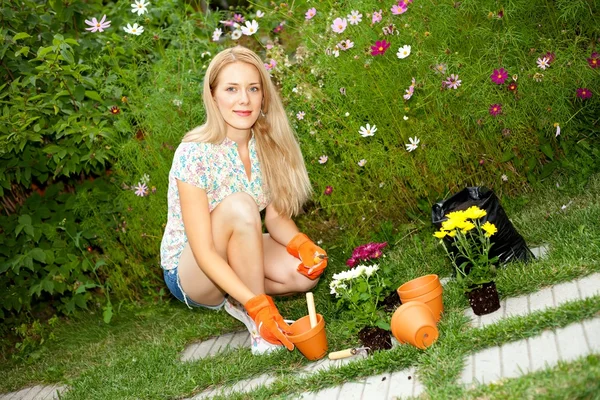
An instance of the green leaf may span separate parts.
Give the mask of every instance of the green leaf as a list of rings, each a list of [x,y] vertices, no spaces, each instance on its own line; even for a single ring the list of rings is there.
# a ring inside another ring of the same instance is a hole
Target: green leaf
[[[24,214],[19,217],[18,222],[23,225],[31,225],[32,221],[31,217],[27,214]]]
[[[554,157],[553,149],[552,148],[549,143],[543,143],[545,144],[540,145],[540,149],[548,158],[553,159]]]
[[[46,262],[46,253],[40,248],[33,248],[35,249],[31,250],[29,254],[30,254],[32,258],[39,262],[44,263]]]
[[[75,87],[74,92],[74,96],[76,100],[80,102],[84,99],[85,93],[85,88],[83,85],[79,85]]]
[[[74,57],[72,52],[67,49],[63,48],[62,48],[60,52],[65,61],[66,61],[70,64],[74,64],[75,62]]]
[[[514,156],[514,152],[513,154],[512,150],[506,150],[508,151],[504,152],[502,157],[500,161],[501,162],[507,162],[511,160]]]
[[[112,304],[110,303],[103,307],[103,319],[106,324],[109,324],[111,320],[113,315]]]
[[[23,55],[21,54],[27,55],[30,49],[28,46],[24,46],[15,52],[15,56],[16,56]]]
[[[25,32],[19,32],[21,33],[17,33],[13,38],[14,41],[31,37],[32,36]]]
[[[85,96],[93,100],[95,100],[101,102],[103,101],[99,94],[95,91],[85,91]]]
[[[382,329],[387,330],[389,331],[390,329],[391,328],[389,323],[385,321],[381,320],[379,320],[376,322],[376,326]]]

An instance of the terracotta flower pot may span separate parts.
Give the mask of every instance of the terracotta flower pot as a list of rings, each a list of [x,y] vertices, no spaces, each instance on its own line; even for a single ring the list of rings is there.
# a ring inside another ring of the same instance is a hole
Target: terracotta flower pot
[[[290,329],[292,330],[292,334],[288,335],[288,339],[292,342],[305,357],[310,360],[317,360],[323,357],[327,354],[328,346],[326,335],[324,319],[321,314],[316,314],[317,318],[317,325],[313,328],[310,327],[310,320],[308,315],[299,319],[290,325]]]
[[[438,323],[441,318],[441,315],[443,311],[443,300],[442,295],[443,291],[443,287],[439,286],[432,291],[420,296],[414,297],[407,297],[401,296],[401,300],[403,304],[415,301],[421,302],[427,305],[431,310]]]
[[[413,301],[402,305],[396,310],[391,319],[391,326],[392,332],[396,339],[401,343],[408,343],[424,350],[437,340],[439,333],[436,326],[436,322],[433,314],[428,306],[421,302]]]
[[[441,286],[438,275],[431,274],[429,275],[425,275],[407,282],[400,286],[397,290],[398,294],[401,298],[406,296],[407,297],[414,297],[423,295],[435,289],[436,287]]]

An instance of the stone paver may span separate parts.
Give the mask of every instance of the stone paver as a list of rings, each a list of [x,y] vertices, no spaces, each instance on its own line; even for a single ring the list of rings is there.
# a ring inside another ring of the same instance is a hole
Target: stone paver
[[[588,345],[592,353],[600,353],[600,319],[596,319],[588,320],[583,321],[584,330],[585,332]]]
[[[589,297],[600,294],[600,273],[595,273],[586,277],[576,280],[580,291],[581,297],[584,298]]]
[[[580,296],[577,283],[574,281],[569,282],[565,282],[560,284],[555,285],[552,287],[554,298],[554,305],[557,307],[570,301],[579,300]]]
[[[529,295],[529,309],[531,313],[553,307],[554,305],[554,301],[552,292],[552,288],[548,287],[550,288],[545,288],[537,292],[533,293]]]
[[[181,361],[185,362],[197,360],[215,355],[227,349],[233,349],[241,347],[250,347],[249,331],[240,331],[222,335],[208,339],[202,342],[190,344],[184,351],[181,357]]]
[[[467,357],[464,370],[460,378],[460,382],[467,385],[478,383],[488,384],[506,378],[514,378],[530,372],[541,370],[556,365],[559,360],[570,362],[593,353],[599,353],[600,349],[592,348],[588,344],[584,330],[600,328],[600,317],[593,319],[574,323],[554,331],[545,331],[538,336],[514,342],[504,344],[500,347],[488,348]]]
[[[556,331],[557,342],[559,351],[560,359],[567,362],[573,361],[583,355],[586,355],[590,353],[585,336],[583,326],[581,323],[574,323]]]
[[[547,330],[540,335],[534,338],[529,338],[527,339],[531,357],[531,367],[533,371],[544,369],[548,366],[555,365],[559,360],[559,356],[555,332]]]
[[[527,373],[530,369],[530,358],[527,340],[522,340],[501,345],[502,367],[502,377],[507,378],[514,378]]]
[[[362,400],[363,391],[365,390],[365,380],[356,382],[347,382],[343,384],[338,395],[338,398],[346,400]]]
[[[0,400],[51,400],[60,398],[60,394],[66,391],[69,387],[62,385],[37,385],[25,388],[18,391],[4,394],[0,394]]]
[[[390,373],[378,374],[380,375],[371,376],[366,379],[365,386],[363,393],[362,400],[377,400],[386,399],[387,394],[389,390],[391,379],[390,380],[391,375]]]

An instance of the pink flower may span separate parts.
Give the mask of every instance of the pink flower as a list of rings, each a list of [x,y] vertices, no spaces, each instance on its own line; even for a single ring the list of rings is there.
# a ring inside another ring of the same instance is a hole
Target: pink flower
[[[538,58],[536,62],[539,68],[543,70],[544,70],[550,66],[550,62],[548,58],[544,57],[542,58]]]
[[[543,57],[548,59],[548,64],[550,65],[555,59],[555,54],[551,52],[547,52]]]
[[[373,12],[372,19],[372,24],[377,23],[375,22],[380,22],[382,19],[382,11],[380,8],[379,12],[375,11]]]
[[[592,97],[592,93],[589,89],[585,88],[578,88],[577,91],[577,97],[582,98],[580,99],[584,100],[588,99]]]
[[[308,20],[312,19],[316,14],[317,13],[316,8],[312,7],[314,8],[310,8],[305,14],[305,19]]]
[[[348,39],[346,40],[344,40],[337,44],[336,47],[344,51],[354,47],[354,43]]]
[[[456,89],[460,86],[462,81],[459,78],[458,74],[451,74],[442,84],[448,88]]]
[[[398,15],[402,14],[406,12],[408,8],[407,7],[403,7],[399,5],[394,5],[393,7],[392,5],[391,11],[393,15]],[[404,5],[406,4],[403,2],[399,2]]]
[[[489,110],[489,114],[493,116],[496,116],[502,113],[502,105],[500,104],[491,104]]]
[[[503,68],[499,68],[501,69],[495,69],[491,75],[490,77],[492,81],[498,85],[500,85],[504,83],[508,77],[508,72]]]
[[[325,189],[324,192],[325,195],[331,195],[333,191],[333,187],[328,185]]]
[[[296,114],[296,118],[299,120],[303,120],[305,115],[305,112],[303,111],[301,111]]]
[[[321,164],[325,164],[328,160],[328,156],[324,155],[322,155],[321,157],[320,155],[319,162]]]
[[[273,29],[273,32],[276,33],[280,33],[282,31],[285,24],[285,21],[282,21],[278,26]]]
[[[92,27],[90,28],[84,28],[87,30],[92,32],[93,33],[98,31],[99,32],[103,32],[105,28],[106,29],[110,27],[110,25],[111,21],[104,21],[106,20],[106,16],[105,14],[99,22],[95,17],[90,21],[85,19],[85,23],[90,26]]]
[[[387,246],[387,242],[379,243],[372,242],[367,244],[358,246],[354,249],[351,257],[347,260],[346,264],[351,268],[355,266],[360,261],[367,261],[367,260],[380,258],[383,254],[382,249]]]
[[[378,55],[384,55],[387,50],[391,45],[390,43],[385,40],[381,40],[383,41],[376,41],[375,45],[371,47],[371,55],[375,56]]]
[[[591,57],[587,59],[588,63],[590,67],[595,69],[596,68],[600,65],[600,56],[598,53],[594,52],[591,55]]]
[[[148,192],[148,186],[144,183],[138,182],[137,186],[134,187],[135,191],[135,195],[142,197],[146,196]]]
[[[333,22],[331,26],[332,30],[337,33],[341,33],[346,29],[347,25],[347,20],[344,18],[336,18]]]
[[[245,22],[245,18],[240,14],[234,14],[233,20],[238,23],[242,23]]]
[[[268,71],[274,69],[277,64],[275,60],[273,59],[272,58],[268,64],[266,62],[264,65],[265,67]]]

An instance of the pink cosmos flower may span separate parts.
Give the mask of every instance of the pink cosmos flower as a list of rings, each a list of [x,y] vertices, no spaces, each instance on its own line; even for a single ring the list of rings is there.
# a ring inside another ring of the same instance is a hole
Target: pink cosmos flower
[[[241,23],[245,22],[245,18],[240,14],[234,14],[233,19],[236,22],[241,24]]]
[[[380,8],[379,12],[375,11],[373,12],[372,19],[372,24],[377,23],[375,22],[380,22],[382,19],[382,12],[383,12]]]
[[[367,162],[367,160],[366,159],[362,159],[360,160],[359,160],[357,164],[358,164],[359,167],[363,167]]]
[[[354,43],[348,39],[342,41],[335,46],[339,48],[340,49],[345,51],[353,47],[354,47]]]
[[[91,21],[85,19],[85,23],[90,26],[92,27],[90,28],[84,28],[87,30],[93,32],[91,33],[98,32],[103,32],[105,28],[106,29],[110,27],[111,21],[105,21],[106,19],[106,15],[103,15],[102,19],[99,22],[94,16]]]
[[[384,55],[387,50],[391,45],[392,44],[386,41],[387,40],[383,40],[381,41],[376,41],[375,45],[371,47],[371,55],[375,56],[378,55]]]
[[[508,77],[508,72],[503,68],[499,68],[501,69],[495,69],[491,75],[490,77],[492,81],[498,85],[504,84],[504,83]]]
[[[332,30],[337,33],[341,33],[346,29],[347,25],[347,20],[344,18],[336,18],[333,22],[331,26]]]
[[[219,22],[221,23],[226,27],[233,27],[235,23],[233,20],[223,20]]]
[[[595,69],[596,68],[600,65],[600,56],[598,53],[594,52],[591,55],[591,57],[587,59],[588,63],[590,67]]]
[[[413,76],[411,84],[408,89],[405,90],[405,94],[406,93],[403,97],[405,100],[409,100],[412,96],[414,93],[414,88],[416,84],[415,78]]]
[[[310,8],[305,14],[305,19],[308,20],[312,19],[316,14],[317,13],[316,8],[312,7],[314,8]]]
[[[550,62],[548,58],[544,57],[540,58],[538,58],[536,62],[539,68],[543,70],[544,70],[550,66]]]
[[[299,120],[303,120],[305,116],[305,112],[303,111],[301,111],[296,114],[296,118]]]
[[[280,33],[282,31],[285,24],[285,21],[281,22],[278,26],[273,29],[273,32],[276,33]]]
[[[403,7],[399,5],[394,5],[393,7],[392,5],[391,11],[393,15],[398,15],[402,14],[406,12],[408,8],[407,7]],[[401,2],[399,3],[406,4],[402,2]]]
[[[443,83],[444,86],[449,89],[452,88],[452,89],[456,89],[460,86],[462,81],[459,78],[458,74],[451,74]]]
[[[357,10],[353,10],[352,9],[351,14],[347,15],[347,18],[350,24],[352,25],[356,25],[362,21],[362,14]]]
[[[331,195],[333,191],[333,187],[328,185],[325,189],[324,192],[325,195]]]
[[[138,182],[137,186],[134,187],[135,191],[135,195],[142,197],[146,196],[148,192],[148,186],[144,183]]]
[[[491,104],[489,110],[489,114],[493,116],[496,116],[502,113],[502,105],[500,104]]]
[[[588,99],[592,97],[592,92],[587,88],[578,88],[577,91],[577,97],[582,98],[580,99],[584,100]]]
[[[548,64],[550,65],[555,59],[555,53],[551,52],[547,52],[543,57],[548,59]]]
[[[268,71],[274,69],[277,64],[275,60],[273,59],[272,58],[268,64],[266,62],[264,65],[265,67]]]

